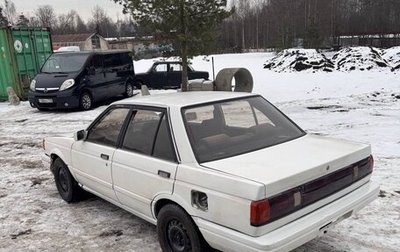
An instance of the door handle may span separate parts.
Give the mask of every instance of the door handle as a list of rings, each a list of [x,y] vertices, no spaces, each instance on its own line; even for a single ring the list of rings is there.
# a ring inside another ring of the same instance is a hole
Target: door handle
[[[170,173],[165,171],[159,170],[158,171],[158,175],[161,177],[166,178],[170,178]]]
[[[100,155],[102,159],[107,160],[109,160],[109,155],[103,154]]]

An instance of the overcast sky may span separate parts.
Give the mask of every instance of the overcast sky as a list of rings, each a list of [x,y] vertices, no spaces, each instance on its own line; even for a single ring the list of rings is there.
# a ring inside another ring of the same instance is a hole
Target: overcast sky
[[[95,5],[98,5],[103,8],[112,19],[116,20],[118,14],[121,19],[122,17],[122,7],[111,0],[12,0],[16,7],[17,14],[23,13],[27,16],[30,17],[34,15],[34,11],[41,5],[47,5],[45,4],[52,5],[57,15],[59,14],[66,13],[72,9],[76,10],[82,18],[86,21],[92,16],[91,12]],[[0,2],[3,3],[2,0]]]

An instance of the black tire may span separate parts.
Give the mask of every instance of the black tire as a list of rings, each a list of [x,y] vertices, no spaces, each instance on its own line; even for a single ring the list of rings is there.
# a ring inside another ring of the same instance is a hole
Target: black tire
[[[83,110],[90,110],[93,106],[93,99],[91,95],[88,93],[86,92],[82,94],[79,101],[80,108]]]
[[[176,205],[170,204],[163,206],[158,215],[157,231],[159,242],[163,252],[183,252],[190,251],[194,252],[209,251],[210,248],[202,236],[194,222],[190,217],[183,209]]]
[[[128,98],[128,97],[132,97],[134,95],[134,91],[135,87],[134,86],[131,82],[127,82],[126,85],[125,89],[124,96]]]
[[[68,168],[61,159],[57,158],[52,164],[51,170],[54,172],[55,183],[58,191],[63,200],[69,203],[79,201],[84,194],[82,189],[75,180],[72,176]]]

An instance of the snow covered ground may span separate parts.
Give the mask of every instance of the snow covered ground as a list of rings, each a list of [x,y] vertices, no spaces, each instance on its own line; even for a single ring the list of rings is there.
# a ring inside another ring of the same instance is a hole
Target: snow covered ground
[[[216,71],[224,67],[246,67],[252,72],[255,83],[254,92],[260,93],[275,104],[303,128],[311,133],[371,143],[375,159],[375,169],[372,179],[381,185],[381,193],[379,198],[351,218],[346,220],[334,227],[325,235],[310,242],[295,250],[296,252],[311,251],[397,251],[400,247],[400,81],[398,73],[387,71],[315,73],[277,73],[262,68],[267,59],[272,57],[273,53],[253,53],[255,54],[219,55],[214,56]],[[89,112],[40,112],[29,107],[26,101],[19,106],[13,107],[0,102],[0,251],[66,251],[70,250],[93,251],[160,251],[155,227],[129,213],[98,198],[94,197],[76,204],[66,204],[58,195],[53,178],[48,168],[43,166],[40,159],[42,138],[76,131],[88,125],[106,106],[101,106]],[[212,76],[211,57],[195,57],[192,64],[196,70],[208,70]],[[135,62],[136,71],[145,70],[152,64],[151,59]]]

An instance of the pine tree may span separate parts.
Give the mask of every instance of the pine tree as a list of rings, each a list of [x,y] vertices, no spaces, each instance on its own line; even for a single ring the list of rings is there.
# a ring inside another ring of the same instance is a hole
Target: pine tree
[[[182,60],[183,71],[182,72],[182,91],[187,91],[188,74],[187,72],[188,58],[198,53],[203,53],[207,51],[214,40],[214,33],[216,28],[224,19],[232,14],[233,10],[227,10],[226,7],[227,0],[165,0],[161,1],[157,0],[112,0],[115,2],[123,5],[125,13],[130,13],[135,21],[140,25],[151,26],[152,30],[158,32],[157,36],[165,41],[169,41],[179,46],[179,54]]]

